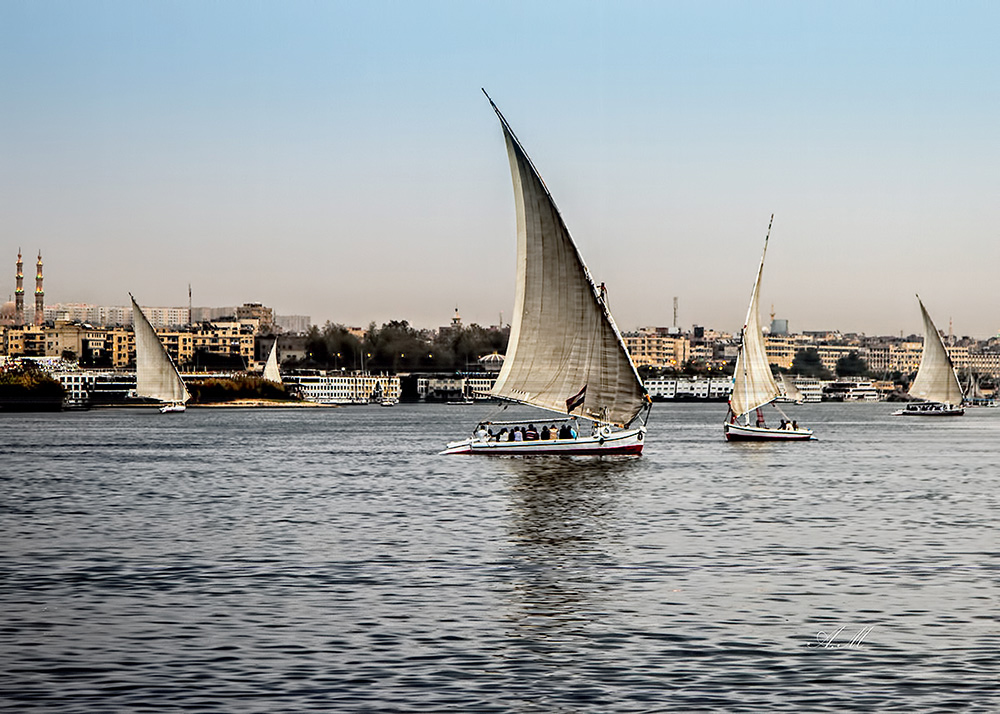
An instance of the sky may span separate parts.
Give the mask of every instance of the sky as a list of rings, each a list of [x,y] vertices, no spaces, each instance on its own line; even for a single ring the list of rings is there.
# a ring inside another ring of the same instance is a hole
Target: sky
[[[357,326],[399,319],[421,328],[448,324],[457,306],[465,324],[509,322],[514,298],[515,218],[509,166],[499,124],[480,88],[489,91],[539,169],[594,277],[608,286],[611,309],[621,330],[673,325],[673,299],[678,298],[678,324],[733,331],[742,325],[770,215],[775,214],[761,290],[765,324],[772,309],[793,331],[832,330],[879,335],[920,334],[917,292],[942,330],[986,339],[1000,331],[1000,42],[1000,2],[609,1],[422,2],[4,0],[0,16],[0,298],[11,299],[18,247],[25,253],[27,293],[33,291],[34,258],[43,251],[46,301],[126,305],[130,290],[144,306],[186,305],[217,306],[262,302],[280,313]]]

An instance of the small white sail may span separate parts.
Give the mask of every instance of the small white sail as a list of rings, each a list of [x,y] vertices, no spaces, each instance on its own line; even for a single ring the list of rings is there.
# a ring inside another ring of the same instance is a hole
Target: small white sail
[[[916,377],[908,390],[911,396],[927,401],[956,406],[962,403],[963,393],[952,362],[948,354],[941,336],[918,295],[918,299],[924,323],[924,344],[921,360]]]
[[[275,339],[264,367],[263,374],[263,379],[280,384],[282,383],[278,362],[277,353],[277,336]]]
[[[785,374],[780,374],[780,385],[785,397],[797,403],[802,403],[804,400],[804,396],[797,386],[793,378]]]
[[[514,311],[506,356],[492,392],[494,396],[592,420],[623,426],[632,422],[647,402],[644,388],[609,311],[603,289],[596,286],[547,188],[501,113],[490,100],[503,128],[514,186],[517,230],[517,279]]]
[[[770,222],[757,275],[754,284],[743,330],[741,342],[735,366],[733,390],[730,399],[730,407],[735,416],[742,416],[771,402],[782,394],[773,377],[768,360],[760,322],[758,306],[759,292],[770,229]]]
[[[130,294],[133,310],[133,322],[136,346],[136,392],[139,396],[158,400],[163,402],[183,404],[191,397],[177,369],[153,328],[137,303],[134,297]]]

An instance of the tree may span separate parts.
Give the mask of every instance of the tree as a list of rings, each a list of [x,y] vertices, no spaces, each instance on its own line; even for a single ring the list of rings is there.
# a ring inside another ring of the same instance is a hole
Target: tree
[[[828,370],[824,367],[818,352],[815,348],[806,348],[796,352],[792,365],[791,371],[796,374],[806,377],[822,379],[830,379],[832,376]]]
[[[838,377],[869,377],[869,370],[866,361],[860,357],[856,351],[851,351],[847,356],[839,358],[836,364],[836,372]]]

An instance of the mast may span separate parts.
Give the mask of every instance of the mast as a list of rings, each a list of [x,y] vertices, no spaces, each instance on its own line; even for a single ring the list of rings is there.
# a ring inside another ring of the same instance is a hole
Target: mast
[[[136,391],[139,396],[155,399],[164,402],[184,403],[189,399],[190,395],[174,363],[148,320],[133,296],[129,293],[133,309],[133,325],[136,347]]]
[[[962,404],[963,394],[953,364],[940,334],[921,300],[917,294],[924,324],[924,346],[916,377],[907,392],[912,396],[929,401],[953,405]]]
[[[517,276],[515,302],[506,358],[491,393],[496,397],[596,421],[620,425],[629,424],[646,404],[645,390],[609,310],[601,288],[596,285],[546,185],[501,112],[484,91],[501,124],[507,148],[513,184],[517,221]]]
[[[773,222],[773,213],[770,219],[761,257],[741,335],[741,341],[734,372],[734,388],[730,398],[730,409],[737,418],[749,413],[771,402],[782,393],[771,372],[759,319],[759,292],[770,232]]]

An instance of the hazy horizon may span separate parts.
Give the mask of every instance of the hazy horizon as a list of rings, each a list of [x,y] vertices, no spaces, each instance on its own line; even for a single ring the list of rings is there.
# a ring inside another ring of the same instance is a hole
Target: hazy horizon
[[[0,296],[13,296],[16,250],[24,253],[26,307],[32,307],[35,255],[43,252],[46,303],[126,304],[129,290],[146,306],[187,306],[189,283],[197,306],[261,302],[279,313],[356,326],[403,318],[419,328],[447,325],[457,305],[465,324],[509,321],[514,291],[514,204],[501,128],[479,87],[489,90],[545,180],[596,280],[607,283],[612,311],[621,330],[673,323],[673,297],[679,298],[678,323],[734,332],[742,324],[769,217],[775,215],[761,293],[762,313],[788,319],[790,331],[829,330],[880,335],[921,334],[917,292],[940,329],[982,339],[1000,332],[998,301],[987,292],[1000,267],[1000,53],[995,38],[1000,6],[991,3],[605,2],[240,3],[10,2],[0,4],[0,208]]]

